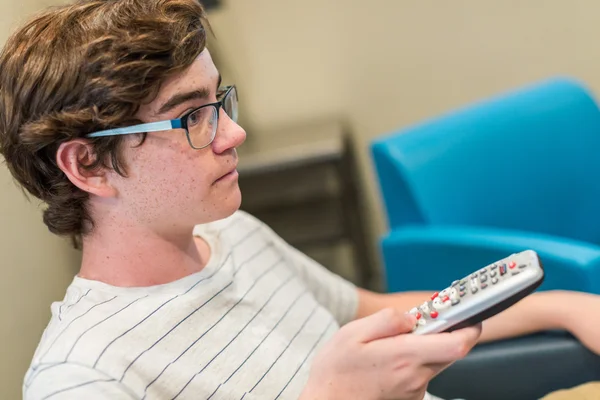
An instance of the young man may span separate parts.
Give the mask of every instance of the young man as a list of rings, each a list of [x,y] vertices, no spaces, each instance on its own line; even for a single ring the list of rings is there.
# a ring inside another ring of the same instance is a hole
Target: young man
[[[53,9],[34,18],[9,39],[0,58],[0,149],[13,176],[29,192],[48,204],[43,220],[54,234],[76,237],[83,250],[82,265],[62,301],[52,304],[52,319],[44,332],[23,383],[24,399],[394,399],[423,400],[429,380],[472,348],[478,341],[505,338],[550,328],[567,328],[593,350],[600,353],[600,325],[581,325],[573,309],[586,308],[590,314],[600,311],[600,298],[580,293],[556,292],[535,294],[485,323],[484,331],[479,325],[447,334],[420,336],[408,334],[416,321],[404,312],[422,301],[427,293],[378,294],[356,288],[289,246],[262,223],[238,210],[241,200],[236,171],[236,148],[244,142],[245,132],[237,123],[237,96],[235,86],[220,88],[220,76],[205,45],[207,25],[202,8],[195,0],[89,0]]]

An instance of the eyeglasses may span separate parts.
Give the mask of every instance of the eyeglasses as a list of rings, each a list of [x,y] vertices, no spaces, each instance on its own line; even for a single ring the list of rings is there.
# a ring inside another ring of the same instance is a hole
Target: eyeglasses
[[[238,114],[238,99],[236,86],[232,85],[221,88],[216,97],[221,99],[214,103],[207,104],[190,111],[180,118],[149,123],[140,124],[126,127],[111,129],[96,132],[86,135],[91,138],[151,132],[164,131],[174,129],[184,129],[190,146],[195,149],[201,149],[210,145],[213,141],[215,137],[217,129],[220,109],[222,107],[229,117],[235,122],[237,122]]]

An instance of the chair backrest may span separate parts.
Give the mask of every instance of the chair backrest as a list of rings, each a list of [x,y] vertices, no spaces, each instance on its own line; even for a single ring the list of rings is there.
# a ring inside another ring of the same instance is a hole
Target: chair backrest
[[[593,98],[584,86],[571,79],[556,78],[500,95],[379,138],[372,145],[371,149],[390,228],[411,224],[456,225],[473,225],[517,229],[564,236],[599,243],[600,237],[600,112]]]

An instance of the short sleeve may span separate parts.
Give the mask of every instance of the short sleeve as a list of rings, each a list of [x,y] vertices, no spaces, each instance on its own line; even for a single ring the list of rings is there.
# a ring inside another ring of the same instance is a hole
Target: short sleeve
[[[254,219],[255,223],[262,225],[266,233],[271,236],[273,243],[281,252],[283,256],[291,267],[295,268],[301,278],[320,304],[331,312],[340,326],[352,321],[356,316],[358,304],[358,291],[354,284],[329,270],[319,263],[289,244],[269,227],[254,217],[244,213],[247,218]]]
[[[59,400],[73,400],[77,399],[96,400],[131,400],[136,398],[133,393],[118,380],[90,367],[71,363],[55,363],[57,364],[38,365],[34,370],[30,370],[25,379],[23,387],[23,400],[40,400],[44,399]]]

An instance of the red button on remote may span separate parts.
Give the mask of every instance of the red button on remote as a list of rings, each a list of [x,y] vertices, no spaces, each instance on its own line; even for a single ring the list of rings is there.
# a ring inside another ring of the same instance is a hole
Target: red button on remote
[[[438,297],[439,294],[440,293],[436,292],[431,296],[431,300],[433,300],[437,297]]]
[[[422,317],[421,313],[418,313],[418,311],[415,315],[417,320],[418,320]]]
[[[444,296],[442,299],[443,302],[446,302],[450,300],[449,297],[450,296]]]
[[[436,318],[437,318],[439,314],[438,313],[437,311],[433,311],[430,313],[430,317],[435,319]]]
[[[516,263],[514,262],[510,262],[509,264],[509,268],[510,268],[512,269],[516,267]]]

